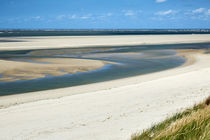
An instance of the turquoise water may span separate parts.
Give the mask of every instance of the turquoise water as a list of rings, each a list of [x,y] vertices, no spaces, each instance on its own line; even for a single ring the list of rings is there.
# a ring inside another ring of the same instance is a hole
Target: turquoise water
[[[7,95],[16,94],[35,91],[60,88],[81,85],[123,78],[155,72],[172,68],[182,65],[185,61],[185,59],[181,57],[176,55],[175,49],[205,49],[210,47],[209,44],[182,44],[178,45],[152,45],[132,46],[110,47],[99,47],[100,49],[92,48],[94,47],[75,49],[65,49],[43,50],[15,51],[9,52],[0,52],[0,59],[19,59],[23,61],[33,58],[78,58],[83,59],[104,60],[108,61],[115,62],[115,64],[107,64],[102,68],[92,71],[76,73],[77,74],[68,74],[61,76],[52,76],[48,75],[48,77],[31,80],[21,80],[13,82],[0,82],[0,96]],[[38,51],[38,53],[33,54],[34,51]]]

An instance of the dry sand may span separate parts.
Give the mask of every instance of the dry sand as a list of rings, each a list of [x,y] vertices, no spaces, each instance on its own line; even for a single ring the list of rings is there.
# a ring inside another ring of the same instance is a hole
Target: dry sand
[[[138,76],[122,79],[92,84],[74,87],[52,90],[16,95],[0,97],[0,106],[2,107],[0,110],[0,139],[8,140],[15,139],[20,140],[24,139],[37,140],[55,139],[90,140],[126,140],[130,138],[131,134],[149,127],[154,123],[156,123],[175,113],[200,101],[210,95],[210,62],[210,55],[197,52],[187,52],[186,58],[188,58],[188,65],[164,71]],[[162,43],[168,39],[166,38],[158,41]],[[187,34],[186,38],[182,37],[183,41],[190,36]],[[205,35],[203,40],[210,35]],[[176,41],[180,37],[176,37]],[[72,96],[65,96],[67,95],[74,95]],[[206,39],[207,42],[210,38]],[[181,55],[184,55],[183,51]]]
[[[202,35],[197,34],[195,35],[136,35],[114,36],[67,36],[45,37],[28,37],[6,38],[0,38],[0,40],[13,40],[14,42],[0,42],[0,50],[15,50],[36,49],[58,48],[60,48],[83,47],[103,46],[132,45],[153,44],[172,44],[189,43],[210,42],[210,34]],[[23,42],[15,42],[15,39],[16,40],[20,41],[21,40]]]
[[[102,67],[109,62],[94,60],[80,59],[60,58],[35,58],[37,59],[32,59],[33,61],[38,62],[46,62],[44,63],[38,63],[24,62],[18,61],[0,60],[0,74],[1,72],[2,76],[0,79],[0,81],[10,81],[23,80],[41,78],[45,77],[49,75],[54,76],[62,75],[66,74],[73,73],[88,71],[97,69]]]

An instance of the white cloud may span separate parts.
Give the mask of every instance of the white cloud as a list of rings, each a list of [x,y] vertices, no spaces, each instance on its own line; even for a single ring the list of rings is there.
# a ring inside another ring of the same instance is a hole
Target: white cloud
[[[140,10],[122,10],[122,11],[125,17],[126,16],[135,16],[143,12]]]
[[[83,19],[87,19],[91,17],[88,16],[83,16],[79,18]]]
[[[129,11],[126,11],[124,15],[127,16],[132,16],[136,14],[131,10],[127,10]]]
[[[104,20],[105,18],[113,16],[113,13],[108,13],[104,14],[96,16],[96,18],[101,19],[99,20]]]
[[[100,19],[113,16],[113,13],[109,12],[109,13],[100,14],[96,15],[94,15],[90,13],[91,14],[78,15],[74,14],[70,15],[67,14],[59,15],[56,17],[56,20],[74,20],[83,19],[81,20],[95,19],[99,18]]]
[[[77,17],[75,14],[73,15],[70,16],[71,19],[75,19]]]
[[[156,0],[157,4],[158,3],[166,2],[168,0]]]
[[[208,9],[207,14],[210,15],[210,9]]]
[[[74,14],[72,15],[60,15],[55,18],[59,20],[68,19],[74,19],[78,17]]]
[[[206,20],[209,19],[210,13],[210,9],[200,8],[196,9],[190,11],[186,11],[185,14],[186,15],[192,19]]]
[[[36,16],[32,18],[36,20],[38,20],[42,18],[40,16]]]
[[[191,11],[193,12],[191,13],[203,13],[205,10],[205,8],[199,8]]]
[[[154,14],[157,15],[161,16],[172,15],[178,13],[178,11],[173,10],[169,9],[171,10],[164,11],[160,11]]]
[[[90,14],[82,16],[79,18],[84,19],[88,19],[92,17],[92,15]]]
[[[200,8],[192,10],[187,14],[192,17],[191,18],[191,19],[195,19],[206,20],[209,18],[210,14],[210,9]]]
[[[56,18],[60,20],[67,17],[65,16],[67,15],[60,15],[56,17]]]
[[[112,16],[114,14],[110,13],[107,13],[106,16]]]

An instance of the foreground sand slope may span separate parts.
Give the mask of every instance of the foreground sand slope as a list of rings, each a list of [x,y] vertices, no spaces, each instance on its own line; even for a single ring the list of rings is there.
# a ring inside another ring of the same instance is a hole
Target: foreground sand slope
[[[170,114],[174,113],[178,110],[192,105],[197,102],[199,102],[210,95],[210,80],[209,76],[210,72],[210,55],[196,53],[194,54],[190,54],[190,58],[194,58],[195,62],[191,65],[151,74],[107,82],[83,86],[82,87],[86,93],[54,99],[45,100],[17,105],[2,109],[0,109],[0,139],[8,140],[15,139],[29,139],[31,140],[36,139],[43,140],[50,139],[94,140],[125,140],[130,138],[131,134],[142,131],[142,129],[150,127],[153,123],[158,122],[166,118]],[[64,88],[55,90],[36,92],[37,95],[44,94],[48,95],[63,94],[71,94],[73,88]],[[5,97],[1,99],[1,103],[8,103],[6,102],[17,99],[19,98]],[[94,87],[96,91],[87,93],[87,91],[92,91]],[[73,89],[82,91],[79,87]],[[100,85],[105,86],[102,91]]]
[[[114,36],[72,36],[40,37],[28,37],[6,38],[0,38],[0,50],[16,50],[37,49],[58,48],[60,48],[81,47],[106,46],[128,45],[157,44],[171,44],[190,43],[209,42],[210,34],[205,34],[201,35],[197,34],[193,35],[136,35]],[[13,42],[1,42],[1,40],[13,40]],[[15,42],[15,40],[20,41],[22,42]]]

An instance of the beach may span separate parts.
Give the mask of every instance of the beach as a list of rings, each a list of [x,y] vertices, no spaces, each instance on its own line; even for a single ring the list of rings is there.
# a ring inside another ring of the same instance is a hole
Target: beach
[[[198,50],[199,51],[186,50],[188,51],[177,50],[178,54],[186,58],[186,64],[175,68],[153,73],[109,81],[65,88],[35,92],[24,94],[5,96],[0,97],[0,139],[10,140],[11,139],[74,139],[81,140],[85,139],[94,140],[92,139],[116,140],[129,139],[133,133],[140,132],[144,129],[148,128],[152,125],[161,121],[177,112],[193,105],[201,101],[210,95],[210,79],[208,76],[210,73],[210,55]],[[196,43],[209,42],[210,35],[148,35],[146,36],[141,35],[137,36],[114,36],[62,37],[40,37],[8,38],[11,40],[21,40],[24,42],[4,42],[0,43],[0,50],[19,50],[32,49],[67,48],[76,47],[101,46],[136,45]],[[103,64],[99,60],[100,68]]]
[[[43,37],[13,37],[7,38],[5,37],[0,39],[0,50],[18,50],[39,49],[47,49],[52,48],[50,49],[63,48],[86,47],[90,47],[107,46],[138,45],[142,45],[163,44],[172,44],[193,43],[198,43],[209,42],[209,39],[210,35],[208,34],[201,35],[197,34],[192,34],[190,35],[138,35],[108,36],[109,35],[103,36],[67,36]]]

